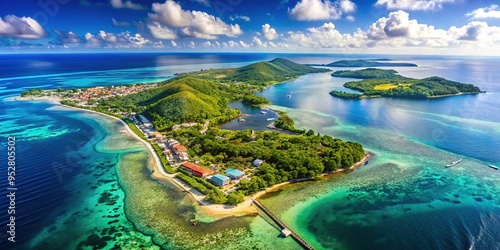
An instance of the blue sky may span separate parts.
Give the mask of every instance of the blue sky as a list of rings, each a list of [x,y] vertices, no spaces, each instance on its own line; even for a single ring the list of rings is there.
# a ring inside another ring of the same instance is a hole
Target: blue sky
[[[17,0],[19,1],[0,1],[0,52],[7,53],[32,52],[161,51],[243,51],[353,53],[445,54],[500,55],[500,3],[495,0],[272,0],[142,0]]]

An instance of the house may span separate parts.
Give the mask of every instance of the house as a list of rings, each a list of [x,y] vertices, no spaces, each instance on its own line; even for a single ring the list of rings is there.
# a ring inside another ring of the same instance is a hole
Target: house
[[[258,167],[262,165],[263,161],[264,160],[259,159],[255,159],[252,164],[254,167]]]
[[[207,168],[197,165],[193,163],[187,161],[182,163],[181,164],[180,166],[185,169],[192,173],[194,175],[201,177],[205,177],[211,174],[213,174],[213,171]]]
[[[174,152],[180,159],[181,160],[189,160],[188,153],[188,152],[187,148],[180,144],[177,144],[172,147],[172,148]]]
[[[211,180],[215,185],[219,186],[223,186],[229,184],[230,180],[230,178],[226,176],[219,174],[215,174],[211,179]]]
[[[234,180],[239,179],[245,174],[241,171],[237,169],[227,169],[225,172],[228,177]]]
[[[291,230],[287,229],[289,228],[283,228],[285,229],[281,230],[281,234],[283,237],[287,237],[292,234]]]

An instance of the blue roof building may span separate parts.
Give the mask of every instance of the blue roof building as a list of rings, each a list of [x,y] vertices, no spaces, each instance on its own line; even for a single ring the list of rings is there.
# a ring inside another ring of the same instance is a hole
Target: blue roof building
[[[240,179],[244,174],[243,172],[237,169],[227,169],[225,172],[228,177],[234,180],[235,179]]]
[[[223,186],[229,184],[230,178],[226,176],[219,174],[215,174],[211,179],[211,180],[215,185],[219,186]]]
[[[253,166],[258,167],[262,165],[263,161],[264,160],[259,159],[255,159],[252,164]]]

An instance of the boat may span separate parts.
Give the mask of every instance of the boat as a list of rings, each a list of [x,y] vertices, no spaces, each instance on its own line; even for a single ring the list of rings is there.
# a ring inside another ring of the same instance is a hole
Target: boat
[[[243,118],[238,118],[238,122],[245,122],[245,119]]]
[[[287,98],[291,98],[292,96],[293,95],[289,94],[288,93]]]
[[[275,118],[267,118],[266,121],[271,121],[275,120]]]
[[[462,161],[462,158],[459,159],[459,160],[451,162],[451,163],[446,165],[446,168],[451,167],[456,165]]]
[[[267,114],[267,112],[262,110],[259,112],[262,114]]]
[[[498,167],[493,165],[489,165],[490,168],[497,170],[499,170],[499,168]]]

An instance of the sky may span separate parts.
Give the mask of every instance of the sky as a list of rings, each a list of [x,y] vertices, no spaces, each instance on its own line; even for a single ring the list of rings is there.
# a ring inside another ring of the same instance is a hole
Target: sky
[[[100,52],[119,51],[142,52],[201,52],[206,51],[241,52],[347,53],[394,54],[475,55],[500,56],[500,1],[495,0],[200,0],[18,0],[0,2],[0,53]]]

